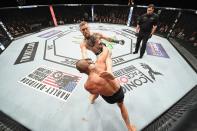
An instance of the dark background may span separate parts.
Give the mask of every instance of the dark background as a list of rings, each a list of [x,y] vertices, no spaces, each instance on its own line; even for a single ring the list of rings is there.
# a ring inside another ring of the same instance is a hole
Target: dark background
[[[126,5],[128,4],[128,0],[0,0],[0,7],[10,7],[22,5],[40,5],[57,4],[117,4]],[[170,7],[186,9],[197,9],[197,7],[195,3],[195,0],[134,0],[135,5],[147,5],[151,3],[152,3],[159,7]]]

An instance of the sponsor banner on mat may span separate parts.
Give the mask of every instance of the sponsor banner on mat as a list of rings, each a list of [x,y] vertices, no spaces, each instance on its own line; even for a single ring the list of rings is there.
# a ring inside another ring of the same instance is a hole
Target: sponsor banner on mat
[[[47,32],[38,36],[39,37],[44,38],[48,38],[62,32],[62,31],[57,30],[53,30],[48,32]]]
[[[169,58],[169,57],[162,45],[159,43],[149,42],[148,41],[146,50],[148,55],[151,55],[160,57]]]
[[[71,95],[73,91],[77,85],[81,77],[64,72],[54,69],[49,68],[44,66],[38,68],[24,77],[20,80],[18,82],[42,92],[50,95],[62,100],[66,101]]]
[[[153,84],[157,79],[159,77],[163,77],[163,74],[161,72],[157,71],[152,67],[145,63],[140,63],[140,67],[135,67],[137,66],[131,65],[126,67],[113,72],[114,75],[117,79],[123,88],[123,90],[125,93],[136,89],[140,87],[149,87],[151,83]]]
[[[31,42],[33,43],[29,43],[25,44],[25,45],[22,50],[14,64],[18,64],[28,62],[33,61],[35,56],[38,45],[38,42]]]

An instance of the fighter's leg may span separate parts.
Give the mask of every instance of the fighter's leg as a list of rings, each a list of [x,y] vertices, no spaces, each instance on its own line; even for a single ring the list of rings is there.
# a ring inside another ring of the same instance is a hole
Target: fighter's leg
[[[112,54],[111,50],[104,46],[103,45],[103,50],[101,54],[97,55],[97,58],[96,63],[98,63],[100,65],[104,65],[103,68],[104,66],[103,70],[108,71],[106,72],[112,73],[112,59],[111,58]]]
[[[122,117],[128,129],[128,131],[136,131],[136,130],[135,126],[130,123],[128,112],[123,102],[119,102],[121,103],[117,103],[120,109]]]
[[[112,58],[111,60],[112,53],[110,49],[109,50],[109,51],[106,61],[107,72],[112,73],[113,73],[112,70]]]

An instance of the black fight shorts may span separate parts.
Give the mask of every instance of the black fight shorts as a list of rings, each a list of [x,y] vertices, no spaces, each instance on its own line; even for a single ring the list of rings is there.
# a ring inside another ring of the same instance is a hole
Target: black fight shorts
[[[119,103],[123,101],[124,99],[124,93],[122,88],[120,85],[120,88],[116,93],[111,96],[105,96],[101,95],[101,96],[104,100],[110,104]]]

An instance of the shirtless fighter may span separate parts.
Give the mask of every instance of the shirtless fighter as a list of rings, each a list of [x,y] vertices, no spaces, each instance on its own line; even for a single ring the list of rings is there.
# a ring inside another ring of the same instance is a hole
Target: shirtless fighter
[[[90,93],[91,93],[90,97],[91,103],[94,103],[95,99],[100,95],[105,101],[111,104],[117,103],[118,107],[120,108],[121,114],[126,125],[128,129],[128,131],[136,131],[135,127],[130,123],[129,116],[126,108],[123,102],[124,100],[124,93],[121,86],[112,74],[112,72],[108,72],[107,69],[106,60],[109,54],[109,49],[108,51],[107,47],[103,46],[103,49],[96,61],[95,64],[91,59],[87,59],[89,58],[79,60],[76,64],[76,68],[82,73],[84,73],[88,75],[88,78],[84,85],[85,89]],[[99,43],[94,44],[97,45],[99,45]]]

